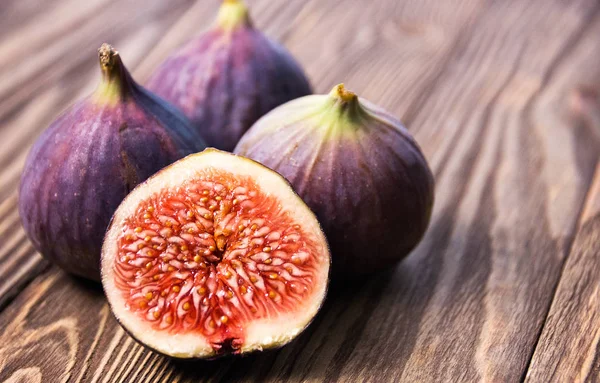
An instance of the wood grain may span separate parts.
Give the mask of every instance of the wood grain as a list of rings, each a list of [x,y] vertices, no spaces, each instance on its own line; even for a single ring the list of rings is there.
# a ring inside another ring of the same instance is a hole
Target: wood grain
[[[598,162],[594,179],[581,219],[580,228],[575,239],[571,254],[565,265],[556,294],[527,375],[527,381],[562,382],[600,381],[600,262],[600,176],[600,162]],[[591,96],[585,92],[575,94],[578,119],[581,124],[580,128],[590,130],[595,139],[595,148],[600,147],[600,93],[597,89]]]
[[[124,333],[110,313],[100,288],[70,277],[44,263],[32,249],[18,224],[16,186],[28,147],[59,110],[91,90],[98,79],[94,50],[104,39],[116,44],[136,78],[144,79],[167,53],[209,23],[218,4],[199,1],[147,2],[100,0],[85,2],[54,0],[31,12],[32,0],[0,4],[0,24],[7,32],[0,37],[0,275],[0,326],[0,380],[17,381],[155,382],[168,381],[439,381],[518,381],[525,377],[531,382],[591,380],[598,376],[598,251],[600,228],[598,146],[593,113],[577,119],[568,113],[574,88],[596,84],[600,74],[600,4],[594,0],[487,1],[483,0],[329,1],[249,1],[257,25],[286,45],[304,66],[316,90],[323,93],[338,81],[403,118],[422,147],[435,172],[437,185],[436,204],[430,230],[417,250],[398,267],[350,287],[334,289],[311,327],[291,344],[278,351],[211,362],[177,362],[145,350]]]

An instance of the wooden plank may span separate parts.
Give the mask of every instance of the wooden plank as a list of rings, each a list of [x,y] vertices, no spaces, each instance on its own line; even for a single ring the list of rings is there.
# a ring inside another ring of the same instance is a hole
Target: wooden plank
[[[0,61],[0,74],[5,79],[0,86],[0,122],[6,116],[15,113],[38,92],[60,81],[69,84],[85,78],[90,79],[91,69],[96,61],[93,53],[101,43],[108,41],[118,46],[118,42],[124,38],[145,31],[145,35],[152,43],[158,38],[163,29],[160,25],[169,25],[189,4],[191,0],[180,0],[168,3],[158,0],[147,1],[143,8],[135,1],[94,0],[93,2],[79,2],[72,0],[63,0],[81,5],[73,8],[68,4],[63,7],[57,7],[58,14],[41,12],[40,16],[11,33],[7,33],[0,46],[0,50],[5,54]],[[66,24],[62,22],[65,17],[74,22]],[[23,37],[33,39],[32,43],[22,41]],[[137,13],[135,18],[130,17],[132,11]]]
[[[569,1],[490,2],[384,1],[365,8],[363,1],[351,0],[325,2],[313,0],[302,6],[299,0],[288,13],[266,1],[257,1],[259,25],[278,25],[277,32],[305,66],[318,91],[325,91],[336,82],[346,81],[350,88],[406,118],[437,174],[437,199],[432,226],[421,246],[398,268],[341,291],[332,291],[325,306],[309,330],[282,350],[243,358],[200,363],[175,362],[152,353],[135,344],[114,322],[99,289],[66,276],[54,268],[41,275],[0,314],[0,378],[30,381],[206,381],[213,380],[270,381],[340,381],[518,381],[524,374],[553,295],[598,158],[590,148],[591,134],[574,129],[561,115],[565,92],[577,82],[587,83],[594,72],[573,67],[572,63],[588,61],[598,50],[598,3],[592,0]],[[160,42],[148,60],[155,63],[199,23],[188,12]],[[19,119],[20,101],[0,104],[5,119]],[[26,77],[36,81],[40,66],[27,69]],[[139,67],[140,77],[150,72],[152,63]],[[31,89],[51,89],[53,85],[29,85]],[[149,45],[140,44],[137,51],[144,52]],[[136,36],[143,42],[146,31]],[[5,217],[15,217],[8,209]]]
[[[545,325],[531,362],[526,382],[573,382],[596,381],[600,380],[600,208],[600,161],[598,163],[594,180],[581,220],[581,224],[571,252],[565,266]],[[595,93],[589,94],[585,92],[575,94],[575,107],[582,124],[581,128],[589,131],[591,144],[597,155],[600,144],[600,93],[597,88]],[[596,64],[594,69],[600,80],[600,65]],[[585,65],[593,65],[593,61],[581,63]],[[596,33],[600,32],[600,22],[598,28]]]

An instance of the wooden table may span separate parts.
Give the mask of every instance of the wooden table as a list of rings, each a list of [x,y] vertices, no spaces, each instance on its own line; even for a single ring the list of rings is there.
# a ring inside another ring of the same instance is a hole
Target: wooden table
[[[255,23],[272,37],[282,41],[303,64],[317,92],[325,92],[338,81],[401,117],[420,143],[436,175],[437,189],[434,215],[426,238],[412,255],[393,270],[332,294],[311,328],[291,344],[278,351],[211,362],[177,362],[145,350],[124,333],[110,313],[100,287],[67,276],[37,255],[21,228],[16,205],[18,180],[26,153],[38,134],[69,104],[92,91],[99,79],[96,50],[104,41],[114,44],[138,80],[143,81],[172,49],[206,27],[216,12],[218,1],[164,0],[14,0],[0,2],[0,324],[0,380],[14,382],[50,382],[73,381],[101,382],[216,381],[430,381],[557,382],[600,381],[600,100],[593,90],[600,91],[600,3],[596,0],[401,0],[338,0],[250,1]]]

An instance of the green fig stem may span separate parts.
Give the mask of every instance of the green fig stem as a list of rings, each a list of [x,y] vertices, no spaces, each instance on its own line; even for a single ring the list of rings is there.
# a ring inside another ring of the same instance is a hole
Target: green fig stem
[[[122,62],[118,52],[111,45],[104,43],[98,50],[99,61],[102,74],[102,80],[94,95],[95,100],[99,103],[110,104],[115,104],[119,101],[125,99],[130,95],[133,81]]]
[[[219,10],[216,22],[217,26],[225,30],[229,30],[230,31],[244,26],[249,27],[252,25],[249,15],[248,9],[243,0],[224,0]]]
[[[347,103],[356,102],[358,97],[355,93],[346,89],[344,84],[340,83],[333,88],[330,93],[330,96],[341,101],[342,102]]]
[[[361,121],[368,114],[361,105],[358,96],[353,92],[346,89],[343,83],[334,86],[329,95],[329,101],[327,108],[333,113],[332,117],[336,119],[343,119],[348,126],[353,126]]]

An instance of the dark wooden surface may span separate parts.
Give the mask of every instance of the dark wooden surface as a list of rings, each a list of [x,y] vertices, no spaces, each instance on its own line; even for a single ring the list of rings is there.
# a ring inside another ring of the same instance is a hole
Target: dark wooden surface
[[[338,81],[401,117],[420,143],[436,175],[437,191],[433,220],[424,241],[411,256],[394,269],[345,289],[331,292],[326,305],[310,328],[291,344],[278,351],[211,362],[177,362],[149,352],[134,342],[115,322],[98,286],[75,279],[50,266],[33,250],[20,225],[16,206],[18,178],[29,146],[62,109],[93,90],[99,78],[95,50],[106,40],[117,47],[136,78],[142,82],[172,49],[210,24],[219,1],[163,0],[16,0],[0,2],[0,381],[35,382],[283,381],[528,382],[600,381],[600,99],[592,91],[600,89],[600,3],[596,0],[530,0],[526,1],[456,0],[339,0],[249,1],[256,25],[286,45],[304,66],[317,92],[325,92]]]

